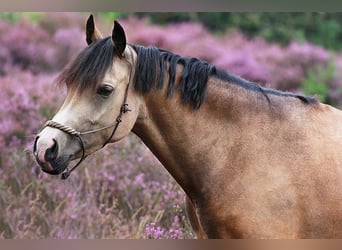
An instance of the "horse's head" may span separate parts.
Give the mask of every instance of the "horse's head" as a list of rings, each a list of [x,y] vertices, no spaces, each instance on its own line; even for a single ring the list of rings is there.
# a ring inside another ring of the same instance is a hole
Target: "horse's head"
[[[92,15],[87,21],[86,38],[88,45],[64,71],[59,78],[60,82],[66,83],[67,89],[67,96],[62,106],[52,119],[37,136],[34,145],[34,154],[38,163],[45,172],[52,174],[60,174],[65,170],[71,160],[80,159],[102,148],[106,143],[118,141],[126,136],[132,129],[138,116],[139,100],[131,89],[134,76],[134,63],[136,55],[131,47],[127,45],[124,31],[120,24],[115,21],[112,36],[102,39],[101,33],[96,29]]]

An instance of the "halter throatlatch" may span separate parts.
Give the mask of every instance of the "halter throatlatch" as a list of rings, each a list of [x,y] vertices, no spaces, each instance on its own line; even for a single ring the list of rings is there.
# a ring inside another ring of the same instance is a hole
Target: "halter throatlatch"
[[[44,127],[50,127],[58,129],[76,138],[79,142],[81,146],[82,151],[82,155],[80,159],[69,171],[68,167],[61,175],[61,179],[67,179],[70,175],[83,161],[87,156],[85,154],[85,150],[84,143],[81,136],[84,135],[98,132],[109,128],[114,127],[113,131],[109,137],[102,146],[102,148],[108,143],[109,143],[117,130],[119,125],[122,121],[123,115],[128,112],[131,111],[128,107],[127,101],[129,88],[131,80],[132,69],[132,65],[127,61],[130,68],[130,72],[129,79],[125,92],[123,103],[120,108],[120,112],[116,119],[114,123],[107,126],[92,130],[80,132],[70,127],[51,120],[49,120],[45,123]]]

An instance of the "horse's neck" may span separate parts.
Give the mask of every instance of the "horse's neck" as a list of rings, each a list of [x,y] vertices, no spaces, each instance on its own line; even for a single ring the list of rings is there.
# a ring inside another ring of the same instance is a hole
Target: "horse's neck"
[[[154,91],[148,94],[145,98],[146,117],[137,122],[133,130],[151,150],[187,193],[191,196],[191,192],[199,192],[203,187],[205,180],[210,184],[210,175],[213,173],[212,168],[220,168],[224,167],[221,163],[223,158],[227,157],[226,151],[232,142],[233,130],[240,129],[238,125],[242,113],[244,117],[248,117],[247,108],[242,106],[249,105],[248,97],[242,93],[240,94],[234,85],[209,82],[207,98],[198,110],[193,110],[191,106],[182,104],[180,94],[175,92],[174,97],[166,99],[164,91]]]

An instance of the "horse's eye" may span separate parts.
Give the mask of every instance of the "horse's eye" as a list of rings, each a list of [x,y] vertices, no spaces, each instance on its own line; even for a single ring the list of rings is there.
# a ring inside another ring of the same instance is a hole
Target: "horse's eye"
[[[108,85],[102,85],[104,86],[100,86],[97,91],[97,94],[102,95],[100,96],[106,97],[110,96],[114,89],[112,86]]]

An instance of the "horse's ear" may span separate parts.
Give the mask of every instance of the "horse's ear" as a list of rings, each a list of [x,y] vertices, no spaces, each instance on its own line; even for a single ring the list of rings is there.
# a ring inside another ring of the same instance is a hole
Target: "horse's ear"
[[[120,24],[116,21],[114,21],[114,27],[112,33],[112,39],[116,53],[121,59],[123,56],[124,51],[126,47],[126,38],[124,30]]]
[[[87,21],[86,26],[86,40],[88,45],[89,45],[93,42],[97,40],[102,38],[102,36],[100,32],[97,29],[95,25],[93,15],[90,15]]]

